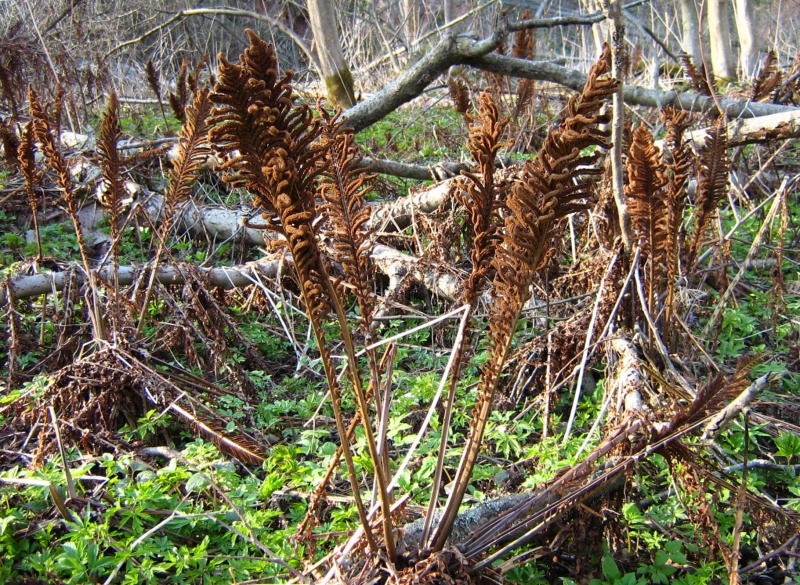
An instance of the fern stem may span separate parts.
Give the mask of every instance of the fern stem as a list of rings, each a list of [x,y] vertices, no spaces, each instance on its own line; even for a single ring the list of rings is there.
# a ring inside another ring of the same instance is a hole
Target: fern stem
[[[384,531],[386,549],[389,560],[393,563],[396,557],[396,552],[391,515],[391,503],[387,486],[387,479],[380,461],[380,457],[376,444],[366,399],[359,371],[355,348],[346,315],[320,255],[317,255],[317,267],[340,325],[340,331],[347,355],[350,375],[365,431],[369,453],[372,461],[383,511],[382,524]],[[340,433],[346,432],[342,420],[342,427]],[[365,534],[369,529],[369,525],[365,523]],[[367,522],[365,513],[363,522]]]

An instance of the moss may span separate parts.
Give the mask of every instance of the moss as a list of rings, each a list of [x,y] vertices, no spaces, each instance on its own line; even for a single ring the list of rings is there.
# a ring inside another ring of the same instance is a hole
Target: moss
[[[325,78],[328,99],[332,105],[338,106],[346,109],[355,104],[354,81],[351,73],[347,67]]]

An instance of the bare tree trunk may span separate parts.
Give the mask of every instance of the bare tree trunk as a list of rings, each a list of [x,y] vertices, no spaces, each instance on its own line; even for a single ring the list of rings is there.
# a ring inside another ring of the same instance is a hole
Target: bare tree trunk
[[[609,25],[607,21],[602,21],[592,24],[592,36],[595,47],[595,52],[594,59],[598,58],[602,53],[604,44],[609,37]],[[586,12],[593,13],[604,10],[603,0],[581,0]]]
[[[702,41],[699,28],[698,7],[696,0],[680,0],[682,24],[682,48],[685,53],[689,55],[693,64],[698,67],[702,62],[701,45]]]
[[[734,13],[736,20],[736,24],[740,47],[740,62],[742,77],[744,79],[751,79],[755,76],[758,65],[759,37],[753,24],[752,3],[750,0],[735,0],[735,8]]]
[[[715,77],[725,79],[735,79],[735,59],[731,47],[731,33],[726,0],[706,0],[708,5],[708,23],[712,71]]]
[[[353,77],[345,61],[338,32],[336,16],[332,5],[331,0],[308,0],[308,10],[317,53],[319,57],[326,88],[328,100],[334,105],[346,109],[352,107],[356,103]]]
[[[416,49],[420,19],[420,9],[419,0],[403,0],[402,4],[404,21],[403,26],[404,33],[406,40],[406,46],[411,53]]]
[[[626,251],[629,255],[632,250],[634,240],[631,219],[624,192],[624,171],[622,157],[622,153],[624,126],[624,68],[626,59],[624,43],[625,31],[622,9],[622,0],[610,0],[606,7],[611,25],[612,41],[612,76],[619,80],[619,88],[612,98],[612,147],[611,156],[612,178],[612,189],[618,213],[622,239]]]

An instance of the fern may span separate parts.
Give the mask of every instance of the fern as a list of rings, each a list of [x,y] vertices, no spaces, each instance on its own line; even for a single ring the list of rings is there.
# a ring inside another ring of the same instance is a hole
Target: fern
[[[769,50],[759,75],[755,80],[751,89],[750,98],[755,101],[772,101],[776,91],[781,86],[783,79],[783,74],[779,66],[777,58],[774,51]]]
[[[174,114],[177,119],[183,123],[186,121],[186,107],[189,97],[189,88],[187,83],[188,63],[187,59],[183,58],[178,78],[176,82],[176,93],[169,92],[169,102]]]
[[[608,132],[600,127],[609,121],[608,116],[599,112],[618,86],[618,82],[605,76],[610,70],[610,51],[606,45],[600,59],[591,69],[583,93],[570,99],[568,117],[559,127],[549,133],[537,158],[526,162],[521,177],[511,190],[501,245],[497,246],[492,265],[495,271],[492,308],[489,317],[489,344],[492,353],[482,369],[479,398],[474,410],[470,432],[454,482],[454,487],[433,537],[433,549],[440,552],[445,546],[475,465],[501,373],[523,306],[530,296],[530,286],[541,260],[550,247],[558,220],[570,214],[587,208],[592,197],[592,178],[602,172],[593,166],[601,154],[582,156],[580,152],[591,146],[609,148]]]
[[[115,275],[119,264],[119,230],[122,211],[122,204],[124,185],[121,174],[121,165],[119,152],[117,146],[121,131],[118,113],[119,103],[114,89],[109,92],[107,106],[102,118],[98,143],[98,148],[102,173],[101,187],[97,198],[110,215],[113,263]]]
[[[664,141],[666,155],[670,157],[667,167],[667,190],[666,201],[667,213],[666,272],[666,293],[664,327],[664,340],[669,344],[673,316],[676,312],[675,301],[675,289],[676,281],[681,274],[680,260],[684,237],[683,216],[688,196],[687,193],[688,181],[693,164],[693,158],[688,144],[683,141],[683,136],[691,121],[689,113],[665,106],[661,113],[661,120],[666,124],[667,132]]]
[[[25,190],[31,210],[34,227],[34,233],[36,238],[39,262],[43,259],[43,255],[38,218],[38,199],[34,188],[43,180],[43,174],[36,165],[34,154],[35,145],[34,128],[34,123],[30,121],[25,124],[22,131],[21,138],[18,149],[18,161],[20,170],[24,178]]]
[[[642,261],[646,263],[648,302],[649,309],[655,313],[654,301],[660,290],[662,280],[665,276],[666,260],[670,244],[669,224],[666,196],[662,188],[666,185],[665,170],[659,151],[654,144],[653,137],[646,127],[642,125],[635,131],[627,160],[628,183],[625,188],[632,225],[638,239]]]
[[[232,64],[221,54],[218,79],[210,100],[217,105],[212,112],[210,139],[225,161],[221,166],[226,181],[233,186],[246,188],[255,195],[255,204],[262,208],[271,228],[286,237],[300,283],[301,293],[316,338],[332,399],[335,417],[356,505],[370,548],[378,549],[361,499],[359,484],[348,443],[341,406],[341,390],[331,358],[322,321],[331,307],[336,312],[349,363],[348,371],[364,428],[383,511],[384,542],[389,559],[393,561],[395,554],[387,474],[381,465],[349,326],[317,242],[314,222],[316,218],[314,181],[328,168],[323,159],[327,149],[317,141],[322,132],[320,119],[314,119],[308,106],[294,104],[290,72],[279,78],[275,49],[263,41],[251,30],[246,30],[251,44],[240,58],[240,65]]]
[[[702,246],[705,233],[719,204],[727,195],[729,183],[728,175],[730,168],[730,164],[727,152],[727,129],[724,117],[719,117],[713,126],[709,128],[705,143],[705,148],[700,157],[698,167],[698,184],[695,204],[696,208],[695,212],[696,218],[694,230],[688,248],[686,265],[688,270],[692,269]]]

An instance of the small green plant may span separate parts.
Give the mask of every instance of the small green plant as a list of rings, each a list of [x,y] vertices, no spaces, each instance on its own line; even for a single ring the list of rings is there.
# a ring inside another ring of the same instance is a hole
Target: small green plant
[[[796,434],[788,432],[782,432],[779,436],[774,439],[777,448],[776,455],[787,458],[787,462],[790,466],[794,457],[800,456],[800,437]]]

